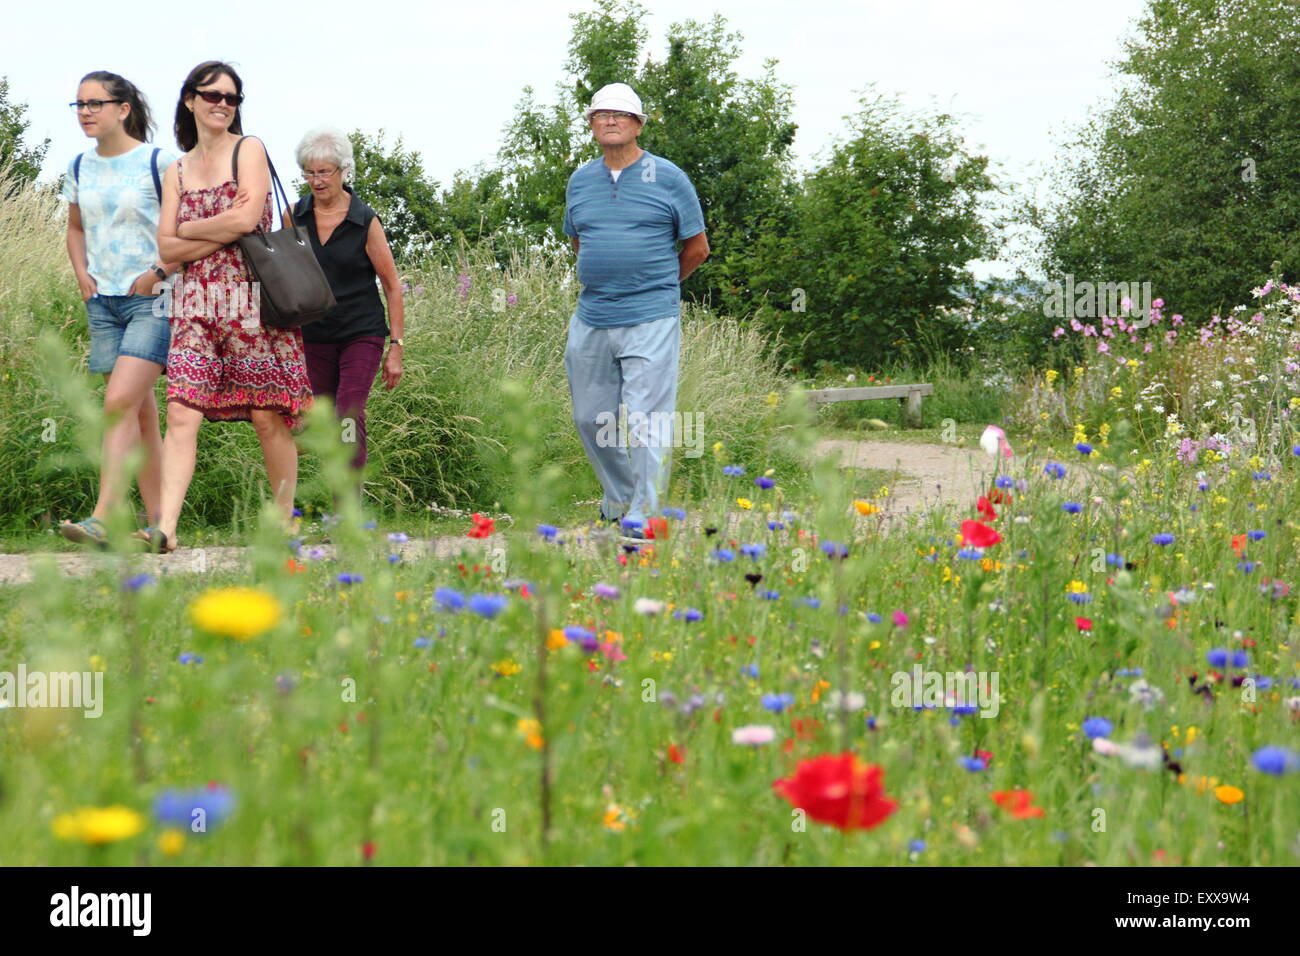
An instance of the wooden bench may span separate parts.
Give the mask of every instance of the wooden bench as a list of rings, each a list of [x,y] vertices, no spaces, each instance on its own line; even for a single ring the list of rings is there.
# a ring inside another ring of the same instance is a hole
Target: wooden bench
[[[810,390],[807,394],[814,407],[819,404],[826,403],[894,398],[906,403],[905,416],[907,423],[910,427],[919,427],[921,423],[921,405],[923,396],[932,395],[934,390],[932,384],[897,385]]]

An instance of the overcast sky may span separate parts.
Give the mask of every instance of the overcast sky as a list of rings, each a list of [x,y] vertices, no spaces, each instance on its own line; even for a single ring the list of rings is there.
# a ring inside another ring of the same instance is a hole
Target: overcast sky
[[[485,0],[448,6],[390,0],[311,0],[301,10],[270,3],[233,0],[177,7],[68,0],[52,8],[24,2],[7,10],[2,74],[9,79],[11,100],[29,104],[30,138],[52,140],[42,178],[54,178],[87,143],[67,105],[81,75],[100,68],[119,72],[143,89],[159,120],[156,141],[175,147],[170,129],[180,85],[190,68],[208,58],[235,63],[245,82],[244,131],[262,137],[286,182],[296,174],[292,151],[303,131],[321,123],[403,136],[433,177],[446,184],[454,172],[492,158],[523,87],[531,84],[542,102],[550,102],[566,56],[573,12],[595,9],[591,0]],[[970,150],[991,157],[1003,178],[1021,183],[1051,163],[1061,138],[1116,88],[1110,67],[1146,4],[1139,0],[800,0],[656,0],[648,2],[649,52],[661,60],[669,24],[721,14],[743,38],[739,75],[756,76],[765,58],[778,59],[777,77],[794,87],[797,159],[804,168],[844,130],[842,116],[856,110],[859,92],[872,81],[916,109],[933,106],[961,115]],[[1006,274],[1005,263],[977,267],[977,274]]]

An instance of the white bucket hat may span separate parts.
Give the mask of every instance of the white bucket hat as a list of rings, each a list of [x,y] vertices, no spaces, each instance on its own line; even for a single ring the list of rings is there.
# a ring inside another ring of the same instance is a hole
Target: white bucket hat
[[[641,100],[631,87],[623,83],[612,83],[603,87],[594,94],[590,105],[583,114],[588,121],[593,113],[600,110],[612,110],[631,113],[637,116],[643,125],[648,117],[642,110]]]

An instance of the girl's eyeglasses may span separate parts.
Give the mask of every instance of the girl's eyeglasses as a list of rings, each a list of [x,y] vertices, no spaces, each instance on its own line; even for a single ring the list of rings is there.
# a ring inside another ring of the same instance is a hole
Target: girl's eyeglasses
[[[84,101],[79,100],[68,104],[71,110],[75,113],[79,113],[83,108],[92,114],[98,114],[106,103],[121,103],[125,101],[121,99],[111,99],[105,100],[93,99]]]
[[[241,93],[224,93],[213,90],[195,90],[196,94],[206,102],[215,105],[220,103],[224,100],[225,104],[232,107],[238,107],[243,101],[245,96]]]

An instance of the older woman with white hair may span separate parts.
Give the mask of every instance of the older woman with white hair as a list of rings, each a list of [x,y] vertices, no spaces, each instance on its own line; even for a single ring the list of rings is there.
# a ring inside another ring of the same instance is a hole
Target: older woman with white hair
[[[323,319],[302,327],[307,370],[314,397],[330,396],[342,421],[352,420],[356,427],[345,432],[345,439],[354,435],[357,449],[351,464],[360,471],[367,461],[365,406],[381,362],[384,385],[391,391],[402,377],[404,315],[402,287],[391,250],[377,213],[353,193],[350,182],[355,172],[352,144],[346,134],[336,129],[322,128],[309,131],[297,146],[296,157],[311,192],[295,205],[294,219],[307,230],[316,256],[338,303]],[[387,307],[390,330],[375,281],[382,285]],[[389,337],[389,347],[384,355],[384,339]]]

